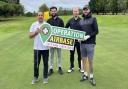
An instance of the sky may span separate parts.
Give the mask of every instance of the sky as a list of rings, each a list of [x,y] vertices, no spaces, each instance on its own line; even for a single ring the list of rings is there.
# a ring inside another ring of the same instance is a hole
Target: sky
[[[25,8],[25,12],[31,11],[30,12],[36,11],[37,12],[40,6],[45,3],[48,7],[54,6],[66,8],[79,7],[84,7],[82,6],[87,5],[90,0],[20,0],[20,2]]]

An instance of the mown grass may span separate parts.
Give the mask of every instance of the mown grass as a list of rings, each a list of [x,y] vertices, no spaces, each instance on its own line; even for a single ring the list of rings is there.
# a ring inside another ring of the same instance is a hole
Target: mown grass
[[[57,72],[57,61],[55,56],[55,73],[51,76],[49,78],[49,83],[46,85],[43,84],[43,76],[42,71],[43,67],[41,62],[40,69],[40,78],[39,76],[40,81],[35,85],[31,85],[31,81],[33,77],[33,41],[28,38],[28,34],[30,25],[37,19],[33,17],[18,17],[14,19],[16,20],[12,20],[1,22],[0,23],[0,88],[3,89],[84,89],[128,89],[128,84],[127,86],[128,79],[128,75],[127,77],[128,71],[127,72],[128,64],[128,45],[127,47],[128,42],[127,37],[128,39],[127,31],[128,33],[128,16],[119,15],[117,16],[113,16],[110,15],[106,16],[96,16],[98,21],[99,27],[99,34],[97,37],[97,43],[95,51],[94,64],[94,72],[97,85],[96,87],[91,86],[89,82],[90,81],[88,81],[81,83],[79,81],[81,77],[81,73],[78,72],[77,63],[77,55],[75,55],[75,72],[70,74],[66,73],[69,68],[69,51],[65,50],[63,50],[62,55],[64,75],[59,75]],[[71,16],[62,16],[62,17],[65,22],[65,24],[70,17]]]

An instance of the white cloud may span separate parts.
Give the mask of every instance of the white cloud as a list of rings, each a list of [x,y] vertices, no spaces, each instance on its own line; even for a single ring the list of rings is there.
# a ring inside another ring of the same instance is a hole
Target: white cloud
[[[87,5],[90,0],[44,0],[44,4],[45,2],[49,7],[54,6],[66,8],[78,7],[82,7],[86,5]]]
[[[24,4],[25,10],[25,12],[29,11],[33,12],[34,11],[38,11],[39,7],[40,6],[45,2],[42,0],[20,0],[20,2],[23,6]]]
[[[87,5],[90,0],[20,0],[21,4],[24,5],[25,9],[25,12],[29,11],[33,12],[34,11],[38,11],[40,4],[41,6],[44,2],[48,7],[54,6],[66,8],[79,7],[84,7],[82,6]]]

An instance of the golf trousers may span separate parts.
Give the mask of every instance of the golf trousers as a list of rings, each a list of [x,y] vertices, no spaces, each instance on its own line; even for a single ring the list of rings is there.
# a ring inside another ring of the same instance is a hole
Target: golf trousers
[[[77,49],[77,53],[78,57],[77,60],[78,58],[78,65],[81,70],[81,54],[80,43],[77,41],[75,41],[74,48],[74,50],[70,50],[70,69],[73,68],[74,68],[74,60],[75,48]]]
[[[38,78],[39,74],[39,64],[40,66],[41,57],[42,55],[43,61],[43,69],[44,67],[43,72],[43,77],[46,78],[48,77],[48,62],[49,54],[49,50],[34,50],[34,77]]]
[[[54,65],[54,56],[55,50],[57,50],[58,58],[58,67],[61,67],[62,63],[61,56],[61,49],[59,48],[50,48],[50,69],[53,69]]]

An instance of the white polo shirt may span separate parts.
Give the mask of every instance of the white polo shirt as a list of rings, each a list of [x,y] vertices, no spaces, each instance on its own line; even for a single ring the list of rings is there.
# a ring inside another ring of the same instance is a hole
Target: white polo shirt
[[[34,48],[33,46],[34,50],[48,50],[49,48],[48,47],[43,45],[43,42],[42,42],[40,37],[39,34],[35,36],[34,39]],[[40,23],[37,21],[33,23],[30,28],[30,32],[35,32],[37,29],[38,28],[40,27]]]

